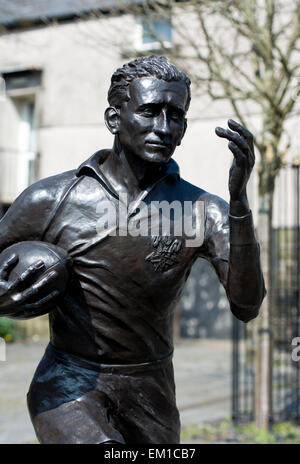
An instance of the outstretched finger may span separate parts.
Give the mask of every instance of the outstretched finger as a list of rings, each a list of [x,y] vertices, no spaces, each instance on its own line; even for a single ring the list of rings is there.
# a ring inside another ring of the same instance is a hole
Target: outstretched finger
[[[54,290],[48,295],[42,298],[38,301],[33,303],[29,303],[24,305],[24,310],[26,311],[30,311],[30,316],[33,317],[36,315],[42,315],[41,310],[42,309],[44,309],[46,313],[48,309],[49,311],[49,306],[53,305],[57,299],[59,295],[59,291],[58,290]]]
[[[253,135],[250,131],[240,124],[234,120],[229,118],[228,123],[229,128],[237,132],[247,140],[249,144],[250,143],[253,144]]]
[[[55,305],[59,294],[58,290],[54,290],[48,295],[36,302],[24,304],[20,307],[22,308],[14,306],[11,311],[4,315],[12,317],[17,320],[22,320],[31,318],[43,315],[50,311]]]
[[[21,284],[27,283],[25,282],[29,280],[35,275],[35,274],[45,266],[44,262],[42,260],[38,260],[33,264],[28,267],[10,286],[10,290],[12,290],[16,288]]]
[[[19,259],[17,255],[15,254],[14,254],[7,259],[4,262],[0,267],[0,280],[7,280],[10,272],[15,266],[17,263]]]
[[[21,304],[30,298],[33,297],[44,290],[46,290],[49,285],[57,278],[57,272],[55,271],[51,271],[44,277],[34,284],[29,288],[15,295],[14,299],[17,303]]]
[[[244,138],[244,137],[235,132],[232,132],[231,130],[220,128],[222,127],[217,127],[216,129],[216,133],[219,137],[224,138],[235,143],[244,153],[248,155],[249,151],[250,153],[250,148],[247,142]]]

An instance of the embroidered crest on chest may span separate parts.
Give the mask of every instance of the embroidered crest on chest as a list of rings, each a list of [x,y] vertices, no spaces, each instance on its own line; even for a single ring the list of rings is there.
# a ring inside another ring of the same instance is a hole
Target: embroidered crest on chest
[[[150,262],[154,265],[154,270],[158,272],[163,272],[169,269],[178,263],[177,256],[182,247],[182,243],[179,239],[175,239],[171,237],[163,236],[153,236],[152,239],[152,244],[155,250],[146,257],[145,260]]]

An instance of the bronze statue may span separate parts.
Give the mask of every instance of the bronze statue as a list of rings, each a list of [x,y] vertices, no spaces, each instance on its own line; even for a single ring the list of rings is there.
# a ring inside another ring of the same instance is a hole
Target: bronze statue
[[[187,123],[186,116],[190,101],[190,80],[163,56],[141,57],[125,65],[113,74],[108,95],[109,106],[105,113],[106,126],[115,135],[113,147],[95,153],[77,169],[39,181],[24,191],[14,202],[0,223],[0,250],[20,241],[41,241],[56,245],[67,251],[73,262],[72,274],[64,297],[57,300],[57,292],[46,292],[55,276],[51,275],[34,284],[27,283],[44,264],[39,260],[12,285],[7,279],[8,271],[15,266],[18,257],[12,256],[0,269],[0,315],[31,318],[29,299],[34,302],[34,315],[50,312],[50,342],[33,378],[28,395],[28,406],[37,437],[41,443],[135,443],[158,444],[179,442],[180,422],[176,404],[172,360],[173,347],[172,324],[174,311],[191,268],[198,256],[210,261],[226,290],[232,313],[244,323],[257,316],[265,291],[259,256],[259,246],[256,240],[246,192],[247,183],[254,164],[253,136],[233,119],[228,121],[229,129],[216,128],[216,134],[229,140],[229,147],[234,157],[229,179],[230,204],[182,179],[177,164],[171,157],[184,135]],[[198,225],[197,241],[187,246],[190,235],[184,229],[181,234],[174,232],[174,218],[170,220],[172,231],[168,233],[161,229],[161,218],[156,225],[160,227],[156,234],[147,227],[138,233],[140,225],[149,216],[150,206],[164,201],[182,206],[183,218],[191,217]],[[105,216],[103,205],[114,210],[116,215]],[[190,213],[184,212],[187,204]]]

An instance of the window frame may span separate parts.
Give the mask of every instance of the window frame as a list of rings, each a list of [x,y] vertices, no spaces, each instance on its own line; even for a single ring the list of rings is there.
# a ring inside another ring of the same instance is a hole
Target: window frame
[[[135,48],[139,51],[155,51],[163,49],[161,48],[168,49],[172,48],[173,44],[172,37],[172,28],[171,15],[170,18],[170,23],[168,23],[170,27],[171,31],[171,40],[163,40],[162,43],[158,41],[155,41],[154,37],[152,42],[144,43],[143,40],[143,34],[144,30],[143,17],[139,16],[140,17],[136,17],[136,29]],[[158,18],[156,19],[165,19],[162,17]]]

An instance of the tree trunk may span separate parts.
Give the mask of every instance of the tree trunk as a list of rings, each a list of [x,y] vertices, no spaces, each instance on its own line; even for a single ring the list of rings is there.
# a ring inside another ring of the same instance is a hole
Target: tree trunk
[[[255,418],[256,426],[262,428],[267,428],[271,424],[272,416],[272,345],[271,322],[271,273],[272,239],[272,219],[273,191],[263,193],[259,199],[258,237],[261,248],[261,260],[262,270],[264,275],[267,294],[261,307],[260,314],[255,322],[256,326],[256,370],[255,393]]]

